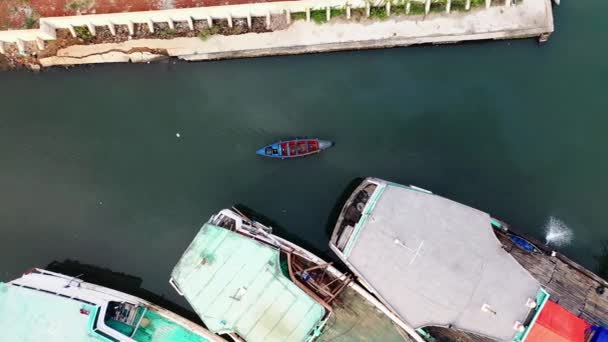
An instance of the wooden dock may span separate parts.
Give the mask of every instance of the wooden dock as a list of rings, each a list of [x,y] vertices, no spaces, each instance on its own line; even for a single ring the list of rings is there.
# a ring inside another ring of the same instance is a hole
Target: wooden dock
[[[518,247],[510,240],[505,231],[495,230],[497,236],[507,251],[527,270],[539,281],[541,285],[550,295],[550,299],[579,317],[594,325],[608,324],[608,282],[560,253],[552,251],[539,242],[526,237],[526,239],[536,244],[544,254],[533,254],[525,251]],[[479,342],[490,342],[490,339],[446,328],[433,327],[427,329],[438,341]],[[603,294],[598,290],[604,288]]]

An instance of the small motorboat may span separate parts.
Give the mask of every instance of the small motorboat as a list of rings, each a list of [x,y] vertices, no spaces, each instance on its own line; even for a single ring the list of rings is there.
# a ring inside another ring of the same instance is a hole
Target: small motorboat
[[[285,141],[280,141],[266,146],[256,151],[256,154],[267,157],[284,159],[291,158],[302,157],[318,153],[333,146],[334,142],[321,140],[314,138],[316,139],[297,139]]]
[[[542,254],[542,252],[536,245],[520,236],[511,233],[507,233],[507,234],[509,238],[516,246],[525,251],[534,254]]]

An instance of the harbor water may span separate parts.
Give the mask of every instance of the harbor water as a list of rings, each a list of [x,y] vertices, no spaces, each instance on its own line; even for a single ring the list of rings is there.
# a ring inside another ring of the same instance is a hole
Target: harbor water
[[[56,260],[72,259],[141,277],[145,288],[168,298],[178,297],[168,284],[169,273],[200,227],[214,212],[237,203],[273,220],[278,234],[326,256],[332,214],[347,187],[358,177],[372,176],[418,186],[492,214],[510,223],[515,229],[544,241],[552,223],[571,231],[570,240],[555,247],[588,268],[597,269],[596,257],[608,237],[606,224],[608,120],[608,98],[604,93],[606,75],[604,25],[608,2],[592,1],[563,1],[556,13],[556,31],[549,43],[539,48],[534,40],[479,43],[224,61],[191,64],[175,62],[144,65],[109,65],[32,73],[7,71],[0,76],[0,280],[8,281],[30,267],[43,267]],[[266,160],[254,154],[256,149],[276,140],[299,136],[319,137],[337,142],[335,147],[319,155],[299,160]]]

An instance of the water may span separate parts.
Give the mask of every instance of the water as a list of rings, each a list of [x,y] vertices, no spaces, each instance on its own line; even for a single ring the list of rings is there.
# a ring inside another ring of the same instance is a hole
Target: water
[[[550,216],[545,227],[545,244],[549,246],[561,247],[567,245],[572,242],[573,237],[573,233],[571,229],[562,221],[555,217]]]
[[[238,60],[192,64],[111,65],[35,74],[17,72],[0,74],[0,280],[9,280],[27,268],[69,258],[142,277],[144,287],[169,298],[177,297],[167,282],[172,267],[204,221],[217,210],[238,202],[276,221],[278,233],[323,254],[329,254],[327,244],[329,219],[342,193],[356,177],[373,176],[419,186],[490,213],[542,241],[545,236],[544,226],[551,215],[567,223],[576,238],[559,249],[591,269],[597,266],[595,257],[608,235],[605,225],[608,123],[605,81],[608,74],[604,28],[607,1],[565,1],[555,14],[558,31],[542,49],[532,40]],[[286,161],[264,160],[253,154],[257,148],[280,138],[300,135],[318,136],[336,141],[336,146],[322,155],[300,160]]]

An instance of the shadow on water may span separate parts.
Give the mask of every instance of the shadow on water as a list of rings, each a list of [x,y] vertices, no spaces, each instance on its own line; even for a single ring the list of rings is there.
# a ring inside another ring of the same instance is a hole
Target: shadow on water
[[[77,277],[86,282],[106,287],[138,297],[160,306],[181,316],[199,325],[204,326],[199,317],[193,312],[160,296],[141,287],[143,280],[139,277],[114,271],[94,265],[84,264],[74,260],[68,260],[61,261],[52,261],[46,268],[46,270],[63,274],[69,276]]]
[[[326,233],[329,242],[331,236],[341,211],[345,203],[356,188],[358,186],[362,183],[365,178],[361,177],[357,177],[348,183],[348,184],[338,198],[330,212],[326,224]]]
[[[304,248],[321,257],[328,257],[325,253],[315,248],[296,236],[295,234],[289,233],[289,229],[282,226],[275,221],[271,219],[257,211],[243,204],[240,203],[233,206],[237,209],[246,215],[253,220],[261,223],[272,228],[272,232],[276,235]]]

